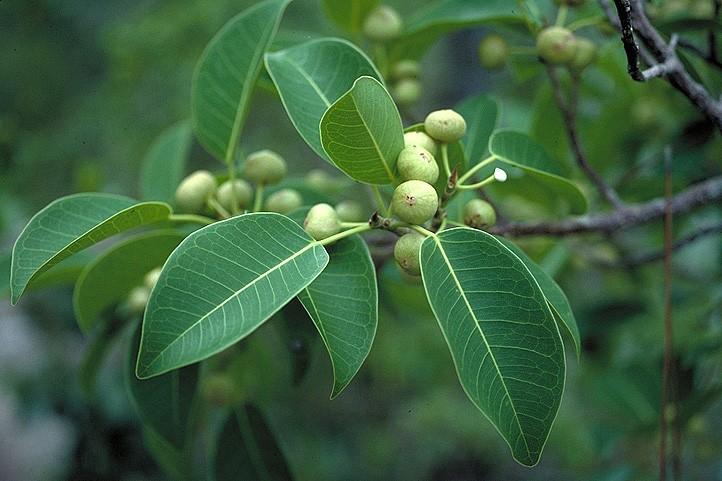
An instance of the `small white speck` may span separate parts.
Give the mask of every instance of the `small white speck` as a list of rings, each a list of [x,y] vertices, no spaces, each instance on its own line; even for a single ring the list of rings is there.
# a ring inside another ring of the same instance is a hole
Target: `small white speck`
[[[499,168],[495,168],[494,173],[493,175],[495,180],[500,182],[504,182],[508,179],[507,174],[505,170]]]

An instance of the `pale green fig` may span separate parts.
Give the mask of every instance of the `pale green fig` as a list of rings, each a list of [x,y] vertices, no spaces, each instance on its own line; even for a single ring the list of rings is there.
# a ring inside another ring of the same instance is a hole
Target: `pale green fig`
[[[246,159],[244,167],[244,176],[249,180],[257,184],[269,185],[277,183],[285,177],[287,171],[286,162],[281,156],[274,152],[266,149],[252,153]]]
[[[320,203],[313,206],[309,211],[304,222],[304,228],[308,234],[315,239],[320,241],[338,233],[341,229],[340,221],[337,213],[333,207],[325,203]]]
[[[539,57],[548,63],[556,65],[567,64],[573,60],[576,53],[577,43],[577,39],[571,31],[565,28],[557,26],[552,26],[541,31],[537,37],[536,44]]]
[[[162,271],[162,267],[158,267],[153,269],[146,274],[144,278],[144,284],[148,289],[152,290],[155,286],[159,278]]]
[[[175,193],[175,202],[178,209],[185,212],[196,213],[203,211],[209,198],[215,191],[217,186],[215,177],[208,170],[198,170],[186,177],[178,186]]]
[[[507,61],[509,54],[509,47],[505,39],[501,36],[497,34],[489,34],[480,41],[478,53],[481,65],[489,70],[498,70],[504,67]]]
[[[303,200],[301,194],[294,189],[285,188],[273,193],[265,200],[265,210],[282,214],[288,214],[295,210],[303,205]]]
[[[397,168],[402,180],[420,180],[433,185],[438,179],[439,175],[439,168],[435,158],[430,152],[422,147],[416,146],[408,146],[401,151],[397,159]]]
[[[464,207],[464,223],[469,226],[478,229],[489,227],[493,226],[496,222],[496,214],[492,205],[488,202],[481,199],[471,199]]]
[[[416,232],[411,232],[400,237],[397,241],[394,247],[394,256],[399,266],[408,274],[415,276],[421,275],[420,262],[420,253],[421,245],[426,237]]]
[[[392,90],[392,95],[397,104],[404,106],[413,104],[417,102],[421,96],[422,92],[422,85],[417,79],[409,78],[398,80]]]
[[[363,32],[366,37],[373,41],[384,42],[397,38],[401,33],[403,29],[403,22],[398,12],[390,6],[384,5],[380,5],[370,12],[363,24]]]
[[[395,190],[392,197],[391,208],[394,215],[404,222],[416,225],[420,225],[426,222],[432,218],[438,208],[438,197],[436,191],[433,186],[425,182],[418,180],[409,180],[399,185]]]
[[[424,124],[425,132],[434,139],[438,141],[447,143],[456,141],[460,139],[465,135],[467,126],[463,117],[458,113],[449,109],[431,112],[426,118]]]
[[[424,148],[434,156],[438,155],[438,146],[434,139],[433,139],[428,135],[424,132],[411,131],[404,134],[404,141],[406,146],[418,146]]]
[[[336,204],[335,209],[341,222],[361,222],[366,220],[366,215],[362,207],[357,201],[346,200]]]
[[[409,59],[405,59],[398,62],[393,66],[391,74],[392,78],[399,80],[409,78],[414,78],[418,77],[421,71],[420,65],[417,61]]]
[[[244,180],[240,179],[236,179],[233,181],[227,180],[221,184],[216,193],[216,198],[221,206],[228,211],[233,211],[232,204],[233,206],[234,198],[239,209],[244,210],[250,205],[253,197],[253,190],[250,184]]]

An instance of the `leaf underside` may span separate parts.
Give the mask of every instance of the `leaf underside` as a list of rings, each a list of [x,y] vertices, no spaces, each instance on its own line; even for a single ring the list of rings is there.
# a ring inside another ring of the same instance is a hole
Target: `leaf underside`
[[[565,365],[562,341],[556,324],[542,292],[530,272],[518,258],[492,236],[481,231],[464,228],[454,228],[429,237],[422,243],[421,260],[423,282],[432,308],[451,352],[460,381],[468,397],[493,424],[510,446],[514,458],[524,465],[531,466],[537,464],[559,407],[564,385]]]

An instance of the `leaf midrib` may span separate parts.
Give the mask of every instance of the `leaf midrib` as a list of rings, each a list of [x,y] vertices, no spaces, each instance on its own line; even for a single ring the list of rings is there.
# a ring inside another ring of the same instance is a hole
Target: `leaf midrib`
[[[359,115],[359,119],[360,119],[364,127],[368,133],[371,140],[377,153],[381,159],[387,174],[389,177],[392,183],[396,183],[396,178],[389,166],[387,160],[385,156],[381,151],[379,146],[363,116],[363,115],[357,103],[353,92],[351,92],[350,98]]]
[[[515,420],[519,429],[528,454],[531,458],[532,455],[525,437],[524,431],[519,420],[513,400],[510,394],[503,375],[500,370],[494,354],[483,332],[480,327],[479,322],[473,310],[455,273],[452,265],[446,254],[438,235],[433,235],[434,241],[438,248],[447,266],[462,299],[463,299],[466,306],[482,339],[492,361],[495,369],[498,375],[507,397],[511,405]]]
[[[147,372],[149,368],[153,366],[172,346],[189,332],[231,300],[237,297],[248,288],[255,285],[261,280],[266,278],[273,272],[300,256],[310,249],[314,248],[320,244],[314,241],[309,244],[255,278],[250,282],[235,292],[188,327],[182,332],[162,350],[148,363],[143,371]]]

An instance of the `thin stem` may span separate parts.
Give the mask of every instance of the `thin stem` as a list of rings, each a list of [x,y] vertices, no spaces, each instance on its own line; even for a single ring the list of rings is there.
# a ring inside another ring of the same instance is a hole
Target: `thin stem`
[[[341,232],[321,240],[322,241],[317,241],[319,244],[324,246],[332,243],[355,234],[367,231],[373,229],[368,223],[364,223],[353,228]]]
[[[451,171],[449,163],[448,154],[448,144],[445,142],[440,144],[441,155],[442,157],[442,162],[445,174],[448,179],[451,175]]]
[[[264,191],[264,186],[261,182],[256,186],[253,209],[253,212],[257,212],[261,211],[263,203]]]
[[[239,206],[240,204],[237,192],[235,186],[236,173],[235,168],[235,163],[232,158],[228,163],[228,169],[229,181],[231,184],[231,213],[236,216],[240,211]],[[230,218],[230,215],[226,216]]]
[[[211,197],[207,201],[207,205],[218,214],[223,218],[228,218],[232,216],[217,200]]]
[[[457,180],[457,185],[463,183],[470,178],[480,170],[490,163],[497,159],[496,155],[492,155],[487,158],[481,161],[475,166],[468,171],[461,177]]]
[[[495,181],[495,177],[492,175],[484,180],[473,184],[463,184],[457,185],[457,189],[462,190],[473,190],[478,189],[491,183]]]
[[[194,223],[204,225],[210,225],[216,222],[215,220],[204,216],[191,214],[173,214],[169,216],[168,220],[172,222],[185,223]]]
[[[578,30],[582,28],[599,25],[604,22],[604,18],[600,16],[595,17],[589,17],[577,20],[569,24],[566,28],[572,32]]]
[[[435,235],[434,233],[428,230],[421,226],[415,225],[408,225],[409,228],[416,231],[421,234],[425,236],[431,236]]]
[[[439,227],[437,232],[445,229],[448,222],[449,222],[448,217],[444,217]]]
[[[371,188],[375,200],[377,204],[377,208],[383,213],[383,215],[387,217],[391,215],[390,208],[386,203],[382,195],[378,186],[376,185],[372,185]]]
[[[672,244],[673,240],[672,225],[673,216],[671,207],[672,187],[670,170],[671,158],[671,151],[668,147],[665,151],[665,201],[664,224],[664,248],[665,252],[664,261],[664,360],[662,376],[662,388],[660,404],[660,436],[659,459],[659,481],[666,481],[667,455],[667,440],[668,424],[666,414],[670,399],[670,378],[672,369],[673,347],[672,305],[671,298],[672,270]]]
[[[559,8],[558,10],[557,17],[555,23],[556,26],[564,26],[564,24],[566,20],[568,12],[568,7],[566,4],[562,4]]]
[[[367,222],[341,222],[340,224],[342,228],[351,228],[356,227],[362,225],[366,225],[369,223]]]

